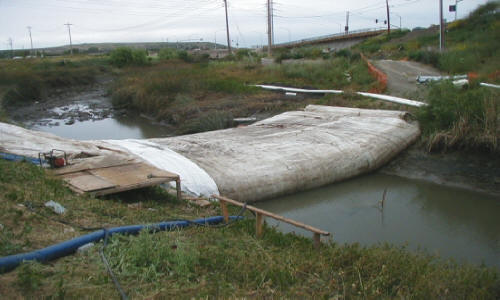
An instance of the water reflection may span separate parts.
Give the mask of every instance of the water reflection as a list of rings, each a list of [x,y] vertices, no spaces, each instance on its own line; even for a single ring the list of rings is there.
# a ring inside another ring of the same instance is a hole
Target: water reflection
[[[118,116],[114,118],[108,118],[99,120],[76,121],[71,125],[66,125],[61,120],[51,119],[50,123],[60,122],[60,126],[45,126],[37,125],[32,127],[32,129],[52,133],[61,137],[79,140],[112,139],[137,139],[163,137],[171,135],[171,130],[167,127],[154,124],[148,119],[138,116]]]
[[[358,242],[365,245],[387,242],[402,245],[408,243],[410,249],[423,248],[433,254],[438,254],[443,257],[476,263],[484,262],[489,265],[500,267],[500,220],[497,216],[500,211],[500,199],[490,196],[459,189],[445,187],[428,183],[380,174],[370,174],[347,181],[318,189],[284,197],[256,204],[262,208],[301,221],[331,232],[335,241],[341,243],[349,243]],[[285,224],[279,224],[281,230],[309,234]],[[382,210],[379,203],[386,187],[388,192]],[[276,224],[269,219],[270,224]]]

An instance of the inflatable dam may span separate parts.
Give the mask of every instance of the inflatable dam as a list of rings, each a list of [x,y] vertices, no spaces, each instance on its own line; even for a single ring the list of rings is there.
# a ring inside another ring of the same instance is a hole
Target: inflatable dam
[[[321,186],[375,170],[386,163],[416,140],[420,134],[418,123],[412,120],[407,112],[309,105],[302,111],[286,112],[248,126],[181,136],[153,139],[102,140],[80,141],[61,138],[51,134],[28,130],[0,122],[0,151],[37,158],[39,153],[57,149],[66,151],[70,158],[70,162],[76,164],[98,164],[107,160],[144,161],[158,168],[179,174],[181,179],[183,191],[199,196],[218,194],[240,201],[254,202]]]

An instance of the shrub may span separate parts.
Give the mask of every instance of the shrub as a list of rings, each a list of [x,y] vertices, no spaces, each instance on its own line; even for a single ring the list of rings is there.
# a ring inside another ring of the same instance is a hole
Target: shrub
[[[498,150],[498,103],[496,99],[498,98],[498,91],[474,86],[464,89],[458,89],[450,82],[444,82],[433,85],[428,98],[429,105],[421,108],[417,114],[418,119],[421,125],[424,136],[427,139],[429,150],[434,150],[459,148],[470,149],[483,149],[494,152]]]
[[[431,65],[438,68],[440,59],[440,54],[436,52],[431,51],[427,51],[420,50],[416,51],[413,51],[409,53],[409,58],[412,60]]]
[[[178,52],[178,58],[186,62],[192,62],[193,60],[192,56],[190,55],[189,54],[186,50],[182,50]]]
[[[233,126],[233,116],[230,112],[222,111],[210,111],[201,115],[196,119],[190,121],[186,124],[182,130],[183,134],[195,133],[223,129],[228,128]]]
[[[335,54],[335,56],[340,57],[350,58],[352,54],[350,50],[348,49],[342,49],[338,51]]]
[[[3,106],[23,105],[40,99],[42,95],[43,86],[43,82],[39,79],[33,76],[22,78],[21,77],[20,82],[17,83],[15,88],[11,88],[5,95],[2,102]]]
[[[125,47],[121,47],[112,51],[110,55],[110,60],[111,64],[118,67],[122,67],[130,65],[143,65],[147,63],[147,55],[145,50],[137,49],[139,50],[134,50],[130,48]]]
[[[172,48],[164,48],[159,51],[159,56],[160,60],[168,60],[173,59],[178,57],[177,52],[177,50]]]

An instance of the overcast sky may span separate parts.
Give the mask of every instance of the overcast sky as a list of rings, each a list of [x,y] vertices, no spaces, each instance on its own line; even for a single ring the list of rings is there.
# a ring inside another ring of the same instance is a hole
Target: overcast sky
[[[73,44],[103,42],[144,42],[200,40],[225,43],[225,18],[223,0],[0,0],[0,49],[9,49],[8,39],[12,39],[14,48],[29,48],[30,44],[27,26],[31,26],[34,48],[41,47],[57,46],[69,44],[68,29],[65,23],[71,23]],[[354,30],[382,26],[386,16],[385,0],[355,0],[345,1],[323,0],[274,0],[274,13],[275,43],[340,32],[346,24],[346,11],[350,11],[349,18],[349,29]],[[266,0],[228,0],[230,34],[234,44],[247,47],[266,43]],[[391,24],[397,28],[401,23],[404,28],[423,27],[439,23],[439,0],[389,0]],[[458,3],[458,19],[466,16],[474,9],[489,0],[464,0]],[[455,14],[448,11],[448,6],[456,0],[444,0],[444,17],[449,20],[454,20]],[[374,19],[379,19],[382,23],[376,24]]]

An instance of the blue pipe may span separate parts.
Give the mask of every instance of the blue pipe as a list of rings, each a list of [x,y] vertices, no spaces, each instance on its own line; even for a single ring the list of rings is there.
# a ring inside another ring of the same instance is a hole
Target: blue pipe
[[[14,154],[8,153],[0,152],[0,158],[10,161],[26,161],[32,163],[36,165],[39,165],[40,163],[39,159],[37,158],[28,157]]]
[[[110,236],[114,234],[136,234],[145,229],[152,231],[162,231],[187,227],[193,223],[200,224],[215,224],[220,223],[225,219],[221,216],[212,217],[190,221],[174,221],[145,225],[134,225],[118,227],[100,230],[57,244],[38,250],[30,252],[2,257],[0,259],[0,274],[14,269],[24,261],[29,261],[33,260],[41,262],[49,261],[55,259],[72,254],[80,247],[89,243],[98,241],[104,238],[106,233]],[[241,219],[243,217],[231,216],[231,220]]]

